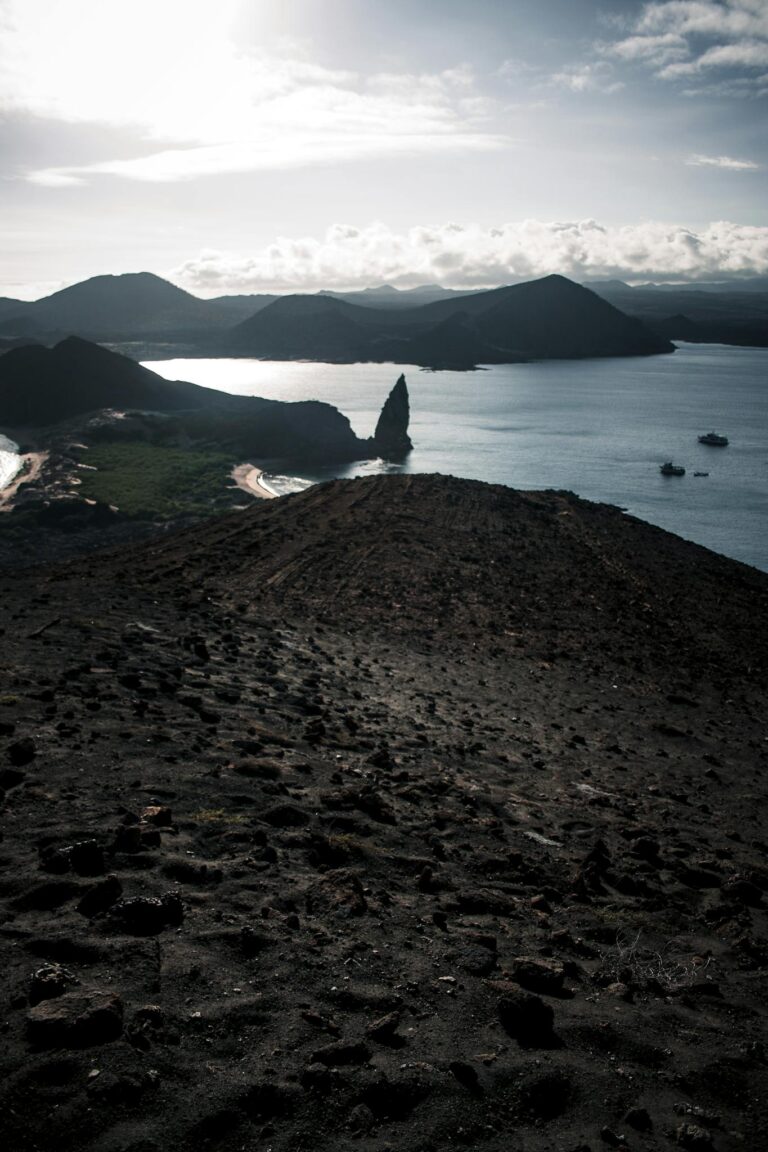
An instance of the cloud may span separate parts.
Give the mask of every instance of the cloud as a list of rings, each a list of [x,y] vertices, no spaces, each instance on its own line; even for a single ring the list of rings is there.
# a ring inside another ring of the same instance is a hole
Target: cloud
[[[466,153],[499,149],[505,146],[507,139],[499,135],[430,131],[414,122],[406,132],[382,131],[372,134],[363,130],[341,134],[333,131],[294,132],[287,136],[271,133],[240,143],[160,151],[136,159],[101,162],[81,167],[40,169],[29,173],[28,178],[33,183],[55,187],[83,184],[90,177],[105,175],[151,183],[169,183],[217,175],[275,170],[287,170],[362,159],[460,151]]]
[[[607,226],[593,220],[555,222],[528,220],[490,228],[452,223],[417,227],[399,233],[378,222],[362,228],[338,224],[329,228],[323,237],[280,238],[249,256],[206,250],[168,274],[184,287],[210,295],[238,292],[346,290],[388,283],[404,288],[434,281],[455,288],[490,287],[558,272],[577,280],[597,278],[693,280],[768,273],[768,227],[748,226],[722,221],[697,232],[682,225],[650,222],[624,226]]]
[[[672,63],[665,66],[659,73],[660,77],[673,79],[683,76],[693,75],[706,69],[743,67],[748,68],[760,68],[768,66],[768,42],[743,41],[739,43],[709,48],[694,61],[685,63]]]
[[[28,179],[32,182],[48,187],[57,188],[79,186],[86,182],[70,170],[52,168],[38,170],[29,174]]]
[[[715,157],[698,154],[694,154],[686,159],[685,163],[690,166],[705,167],[713,167],[721,169],[740,171],[752,171],[759,170],[761,166],[753,161],[741,160],[726,156],[719,156]]]
[[[245,50],[232,31],[241,0],[133,0],[130,5],[91,0],[0,0],[0,112],[19,112],[70,123],[96,122],[134,130],[144,151],[139,157],[109,156],[87,165],[42,168],[27,174],[34,183],[55,187],[75,185],[103,175],[153,182],[170,182],[214,174],[290,168],[362,158],[431,152],[491,150],[503,146],[504,137],[488,129],[487,119],[494,106],[477,93],[473,73],[466,65],[428,74],[381,73],[370,75],[324,67],[292,48]]]
[[[623,82],[614,80],[612,67],[605,60],[594,63],[571,65],[554,74],[550,79],[550,83],[555,86],[565,88],[575,93],[594,92],[605,94],[612,94],[624,87]]]
[[[669,81],[685,80],[697,76],[706,78],[698,87],[687,90],[690,95],[706,93],[730,96],[762,96],[766,94],[765,77],[752,75],[753,70],[768,67],[768,4],[763,0],[657,0],[644,5],[631,27],[631,34],[612,43],[602,43],[596,47],[602,55],[651,67],[659,78]],[[731,74],[724,79],[709,79],[716,70]]]
[[[689,48],[684,37],[676,33],[667,33],[660,35],[634,35],[608,46],[603,46],[606,51],[615,56],[626,61],[649,61],[656,65],[682,59],[689,55]]]
[[[768,95],[768,73],[756,76],[744,77],[731,77],[725,80],[712,81],[707,77],[701,85],[683,88],[685,96],[692,96],[707,95],[711,97],[723,96],[727,98],[744,99],[754,99]]]
[[[698,35],[716,38],[738,38],[752,36],[768,36],[768,12],[763,0],[657,0],[645,4],[637,23],[638,31],[652,35],[669,31],[682,35]]]

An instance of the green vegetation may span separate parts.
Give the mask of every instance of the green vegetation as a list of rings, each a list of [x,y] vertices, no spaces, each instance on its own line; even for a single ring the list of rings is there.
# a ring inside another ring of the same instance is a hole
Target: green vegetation
[[[192,814],[190,819],[200,823],[210,823],[241,824],[246,823],[248,818],[245,814],[228,812],[224,809],[204,809]]]
[[[78,471],[81,482],[79,492],[84,497],[117,506],[121,512],[132,516],[169,518],[188,513],[206,514],[232,506],[231,494],[227,489],[228,476],[234,463],[233,458],[220,452],[178,448],[137,442],[113,442],[95,445],[81,454],[81,462],[91,467]]]

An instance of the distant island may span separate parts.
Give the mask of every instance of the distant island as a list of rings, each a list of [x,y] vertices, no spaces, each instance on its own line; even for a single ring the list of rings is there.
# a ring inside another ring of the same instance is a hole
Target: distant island
[[[179,356],[238,357],[287,360],[304,359],[344,363],[363,361],[411,364],[434,369],[471,369],[479,364],[512,363],[529,360],[651,355],[675,351],[670,339],[594,292],[559,275],[497,289],[460,294],[432,286],[402,294],[391,288],[348,294],[233,296],[204,301],[149,273],[96,277],[32,303],[0,298],[0,340],[54,344],[70,334],[97,341],[138,359],[173,358]]]
[[[202,300],[152,273],[96,276],[33,302],[0,297],[0,353],[22,343],[55,344],[69,334],[97,341],[138,359],[238,356],[279,359],[304,358],[346,362],[362,360],[462,369],[481,363],[507,363],[521,360],[655,354],[672,351],[671,340],[768,347],[768,278],[694,284],[632,286],[618,280],[595,280],[578,285],[561,275],[490,290],[456,291],[432,284],[402,291],[387,284],[354,292],[322,291],[314,295],[242,294]]]

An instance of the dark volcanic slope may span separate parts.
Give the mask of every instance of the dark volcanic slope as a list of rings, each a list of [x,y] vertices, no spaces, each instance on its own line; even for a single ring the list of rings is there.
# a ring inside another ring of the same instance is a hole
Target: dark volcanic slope
[[[0,358],[0,420],[5,425],[44,425],[103,408],[137,407],[165,411],[208,407],[228,402],[221,393],[184,382],[168,381],[131,360],[78,337],[69,337],[51,349],[38,345],[27,345],[13,349]]]
[[[392,477],[334,483],[135,551],[0,582],[5,611],[0,709],[4,789],[0,939],[6,980],[0,1135],[19,1152],[164,1152],[184,1149],[442,1152],[447,1149],[571,1151],[625,1145],[631,1150],[764,1148],[766,1144],[767,835],[764,727],[768,578],[598,505],[561,493],[526,494],[443,477]]]
[[[255,581],[272,601],[290,610],[322,613],[326,604],[343,604],[344,618],[361,626],[378,619],[390,630],[405,633],[450,628],[478,642],[515,634],[529,647],[536,640],[542,656],[584,651],[586,625],[592,661],[610,651],[609,666],[639,663],[644,648],[669,661],[668,676],[697,676],[710,662],[750,666],[755,673],[768,666],[768,632],[759,632],[768,611],[768,579],[762,574],[631,517],[613,507],[579,500],[570,493],[521,494],[509,488],[439,476],[373,478],[364,482],[337,481],[310,489],[300,498],[213,523],[207,530],[177,537],[157,554],[159,564],[184,564],[201,564],[210,578],[225,585],[233,596]]]

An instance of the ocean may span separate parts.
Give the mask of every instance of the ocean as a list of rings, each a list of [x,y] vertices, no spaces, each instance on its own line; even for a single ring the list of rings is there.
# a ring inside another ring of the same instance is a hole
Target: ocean
[[[330,402],[348,416],[358,436],[371,436],[383,402],[400,372],[405,372],[410,395],[413,450],[405,464],[394,466],[375,461],[302,472],[303,481],[386,472],[439,472],[527,489],[568,489],[585,498],[618,505],[634,515],[723,554],[768,571],[768,350],[682,343],[674,354],[654,357],[502,365],[472,372],[428,372],[415,367],[374,364],[345,365],[229,359],[144,362],[145,366],[169,379],[181,379],[233,393],[288,401],[314,399]],[[712,430],[729,436],[727,448],[700,446],[697,436]],[[662,477],[658,466],[668,460],[686,467],[685,477]],[[279,491],[303,486],[293,477],[272,478]]]

